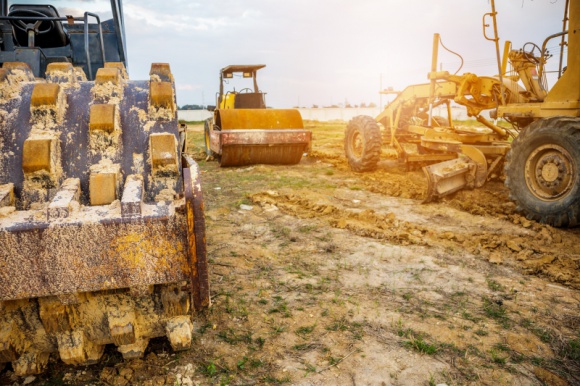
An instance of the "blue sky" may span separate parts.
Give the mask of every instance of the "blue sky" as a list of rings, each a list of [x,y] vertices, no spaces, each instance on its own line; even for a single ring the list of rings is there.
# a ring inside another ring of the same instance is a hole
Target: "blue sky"
[[[485,40],[482,34],[482,15],[492,10],[490,0],[205,0],[201,1],[171,0],[163,2],[148,0],[125,0],[124,4],[130,75],[131,79],[147,79],[150,63],[161,61],[170,63],[176,81],[178,104],[212,104],[218,89],[219,69],[230,64],[267,64],[259,73],[260,88],[267,92],[267,105],[281,108],[285,107],[339,104],[379,103],[380,84],[400,89],[409,84],[426,82],[426,75],[430,67],[433,33],[438,32],[447,47],[463,56],[466,63],[460,73],[473,72],[483,76],[496,74],[494,43]],[[565,0],[496,0],[501,45],[507,38],[518,48],[528,41],[541,45],[545,37],[561,30]],[[460,62],[455,56],[441,52],[440,59],[444,69],[454,73]],[[88,11],[97,11],[108,8],[108,1],[94,0],[82,2]]]

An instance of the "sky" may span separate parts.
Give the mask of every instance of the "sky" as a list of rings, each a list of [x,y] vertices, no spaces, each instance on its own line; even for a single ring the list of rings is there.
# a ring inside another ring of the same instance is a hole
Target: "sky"
[[[465,63],[459,74],[467,72],[490,76],[496,74],[495,45],[483,37],[482,16],[491,10],[491,2],[487,0],[172,0],[164,1],[142,0],[124,0],[124,6],[130,79],[148,79],[150,64],[154,62],[170,62],[176,84],[178,105],[192,104],[213,105],[219,86],[219,69],[231,64],[267,64],[258,74],[259,88],[266,92],[268,106],[278,108],[324,106],[346,104],[356,105],[382,102],[378,90],[390,87],[400,91],[408,85],[427,82],[427,73],[430,69],[433,34],[439,32],[445,46],[461,55]],[[501,49],[505,40],[510,40],[516,49],[529,41],[540,45],[547,36],[561,31],[565,0],[495,0]],[[440,48],[439,66],[453,74],[458,68],[461,60]],[[109,1],[86,0],[80,3],[89,11],[99,12],[109,7]],[[551,68],[557,67],[557,41],[547,45],[554,48]],[[250,86],[242,79],[234,79],[231,85],[239,89]],[[65,6],[71,2],[60,0]]]

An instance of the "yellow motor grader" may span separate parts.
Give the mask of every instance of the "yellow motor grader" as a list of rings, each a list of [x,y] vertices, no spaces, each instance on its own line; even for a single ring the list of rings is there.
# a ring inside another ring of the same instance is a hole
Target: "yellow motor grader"
[[[491,0],[492,11],[483,17],[485,38],[495,42],[498,61],[498,76],[488,77],[467,73],[459,75],[437,70],[440,36],[435,33],[431,71],[428,75],[429,83],[409,86],[397,95],[376,118],[358,116],[348,123],[345,134],[345,153],[352,170],[362,172],[376,169],[383,143],[396,151],[399,160],[407,164],[431,164],[423,168],[428,182],[426,201],[442,197],[464,188],[480,187],[494,175],[501,174],[504,167],[511,200],[516,202],[518,210],[528,218],[558,227],[574,227],[580,222],[580,0],[566,0],[563,30],[548,36],[540,47],[533,43],[527,43],[520,49],[512,49],[510,41],[506,42],[501,61],[494,0]],[[554,39],[559,39],[562,51],[557,82],[548,90],[546,79],[547,44]],[[474,117],[483,125],[479,128],[455,126],[451,116],[451,107],[453,103],[465,106],[468,116]],[[489,109],[491,118],[503,118],[512,128],[501,127],[480,114]],[[433,109],[446,106],[447,118],[433,115]],[[563,63],[563,51],[568,46],[567,67]],[[493,24],[493,34],[489,36],[486,28]]]
[[[182,152],[184,134],[177,122],[174,80],[168,64],[154,62],[147,81],[130,81],[125,70],[126,54],[122,8],[119,0],[111,0],[112,20],[102,20],[95,13],[83,12],[81,16],[62,15],[56,7],[44,4],[11,4],[4,0],[0,4],[0,232],[0,370],[10,363],[15,374],[20,376],[42,372],[50,356],[56,354],[67,364],[85,365],[98,362],[107,344],[115,344],[125,359],[143,356],[150,338],[166,336],[175,350],[188,349],[192,340],[192,313],[210,305],[200,173],[197,164]]]
[[[259,90],[257,83],[257,71],[265,67],[265,65],[231,65],[220,69],[220,90],[217,97],[217,107],[209,107],[213,112],[213,117],[205,121],[205,148],[208,155],[216,155],[219,160],[221,166],[239,166],[255,164],[297,164],[310,146],[311,140],[311,132],[304,129],[302,118],[299,111],[295,109],[273,109],[267,108],[265,100],[265,93]],[[253,82],[253,88],[244,88],[240,90],[225,90],[225,83],[234,78],[235,74],[240,74],[244,78],[251,78]]]

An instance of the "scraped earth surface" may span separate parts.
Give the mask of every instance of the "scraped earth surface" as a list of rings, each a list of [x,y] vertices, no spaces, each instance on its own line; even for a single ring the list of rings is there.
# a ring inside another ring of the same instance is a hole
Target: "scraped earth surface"
[[[194,348],[174,354],[164,340],[153,341],[144,360],[123,361],[113,348],[108,349],[102,364],[84,368],[65,366],[53,360],[47,373],[30,380],[30,384],[181,385],[201,384],[388,385],[572,385],[580,383],[580,229],[557,229],[530,221],[516,213],[501,180],[491,181],[479,190],[463,191],[435,203],[421,204],[425,181],[420,168],[405,169],[385,150],[377,171],[359,174],[349,170],[343,151],[344,124],[307,123],[314,136],[312,152],[296,166],[260,165],[221,169],[216,161],[204,160],[202,126],[190,126],[189,152],[197,159],[202,169],[213,307],[197,317]],[[0,373],[1,382],[21,384],[26,380],[13,377],[9,368]]]

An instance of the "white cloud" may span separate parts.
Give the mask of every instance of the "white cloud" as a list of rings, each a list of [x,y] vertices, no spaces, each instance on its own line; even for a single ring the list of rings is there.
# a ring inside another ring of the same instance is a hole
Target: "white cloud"
[[[483,13],[492,11],[488,0],[366,0],[362,1],[342,0],[244,0],[196,1],[174,0],[166,2],[129,0],[124,3],[131,75],[132,79],[147,78],[150,62],[169,61],[178,86],[178,104],[209,102],[217,90],[219,69],[229,64],[264,63],[268,65],[259,75],[260,86],[268,93],[269,104],[276,107],[288,107],[296,104],[298,98],[303,105],[336,103],[346,98],[352,103],[377,101],[381,73],[384,86],[390,85],[400,89],[409,84],[424,82],[431,63],[432,33],[439,32],[446,46],[462,55],[467,63],[462,71],[472,71],[482,75],[493,75],[495,71],[495,46],[483,38],[481,21]],[[497,3],[500,36],[502,43],[509,38],[517,48],[530,41],[540,44],[545,37],[560,30],[564,0],[505,0]],[[440,50],[440,60],[448,70],[455,71],[459,62],[457,58]]]

